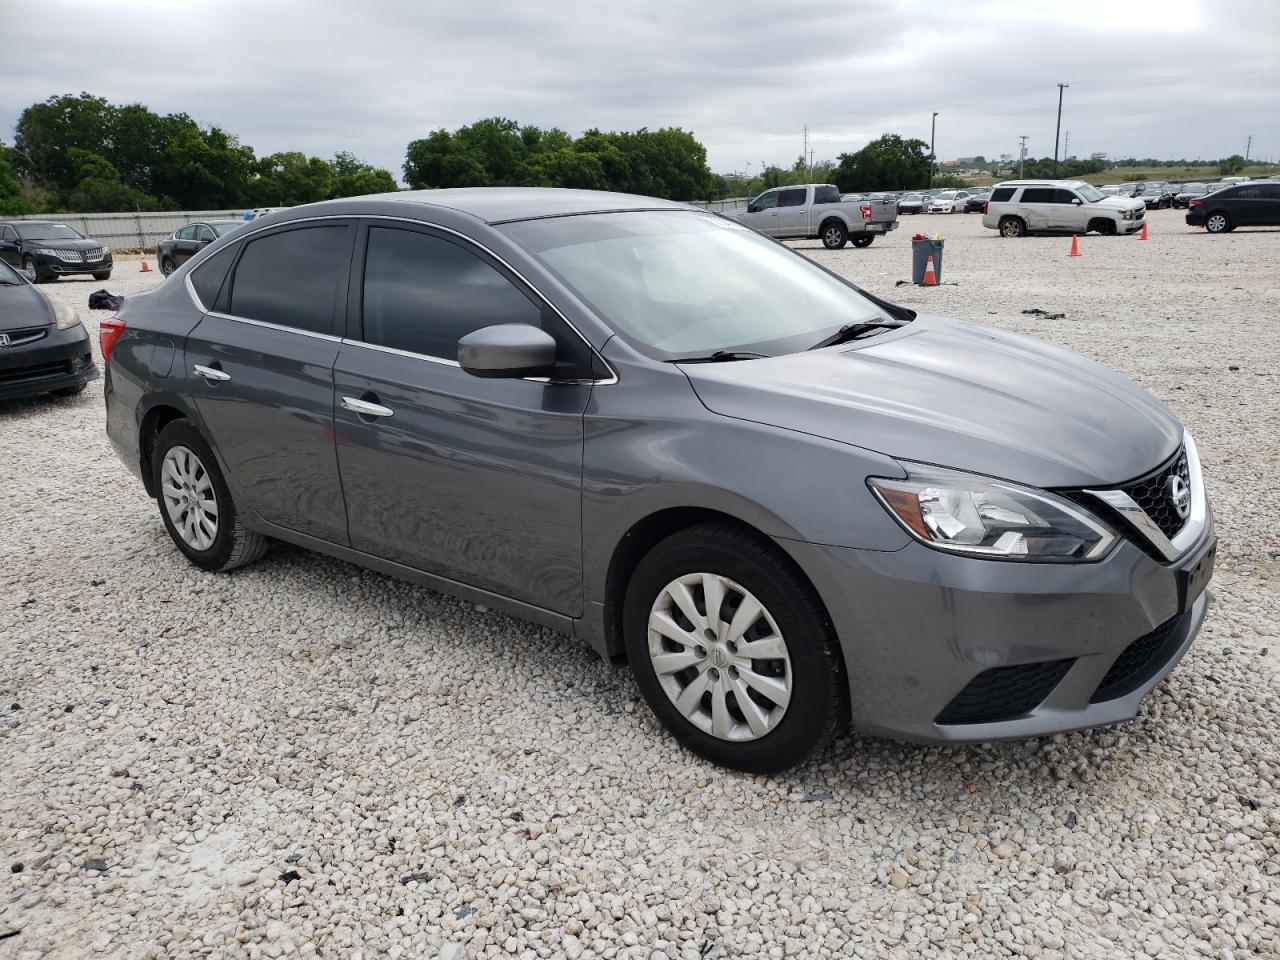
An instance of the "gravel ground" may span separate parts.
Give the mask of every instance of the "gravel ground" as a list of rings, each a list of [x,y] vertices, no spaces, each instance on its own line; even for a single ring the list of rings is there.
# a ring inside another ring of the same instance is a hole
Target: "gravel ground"
[[[649,716],[627,671],[606,665],[564,638],[483,609],[289,547],[234,575],[208,576],[182,562],[138,484],[113,455],[102,431],[100,381],[79,399],[0,403],[0,939],[0,957],[173,956],[482,957],[1071,957],[1239,958],[1280,955],[1280,697],[1280,335],[1280,231],[1242,231],[1216,238],[1185,228],[1179,211],[1157,211],[1150,239],[1084,237],[1080,259],[1067,259],[1067,238],[998,239],[972,216],[916,217],[866,250],[799,247],[877,292],[908,304],[1054,340],[1119,368],[1167,401],[1198,436],[1222,540],[1213,611],[1198,643],[1132,723],[1108,730],[996,745],[928,749],[848,736],[806,766],[771,780],[722,771],[682,753]],[[948,237],[941,288],[896,287],[909,273],[908,236],[918,228]],[[97,328],[85,299],[99,284],[87,279],[47,287]],[[126,295],[158,280],[121,260],[108,288]]]

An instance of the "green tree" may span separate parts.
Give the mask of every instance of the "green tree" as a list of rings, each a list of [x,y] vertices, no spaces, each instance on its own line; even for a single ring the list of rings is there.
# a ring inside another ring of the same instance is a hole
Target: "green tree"
[[[257,179],[250,189],[251,201],[261,206],[290,206],[320,201],[329,197],[335,181],[333,168],[323,158],[307,157],[301,152],[292,151],[273,154],[257,162]]]
[[[74,210],[104,211],[149,210],[155,208],[156,204],[153,198],[125,184],[114,166],[100,155],[80,148],[70,148],[67,157],[78,183],[68,196],[70,205]]]
[[[0,140],[0,215],[13,216],[36,212],[31,210],[22,189],[22,185],[15,171],[10,149]]]
[[[331,163],[334,176],[333,185],[329,193],[330,198],[336,198],[395,192],[398,188],[392,174],[384,169],[374,167],[361,161],[350,152],[340,151],[334,157]]]
[[[1245,168],[1246,164],[1244,157],[1238,154],[1227,157],[1218,162],[1218,170],[1220,175],[1227,176],[1237,175]]]
[[[854,153],[840,154],[834,173],[835,181],[842,191],[902,190],[922,187],[928,183],[930,163],[926,142],[918,139],[906,139],[894,134],[885,134]]]
[[[18,157],[19,171],[60,193],[67,193],[77,185],[76,174],[69,152],[76,148],[106,156],[115,111],[105,99],[84,93],[77,97],[69,95],[50,97],[47,101],[27,107],[20,116],[15,131],[14,151]]]

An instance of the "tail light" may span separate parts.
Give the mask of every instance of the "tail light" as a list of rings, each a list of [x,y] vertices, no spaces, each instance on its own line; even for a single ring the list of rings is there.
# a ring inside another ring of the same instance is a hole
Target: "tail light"
[[[860,209],[861,215],[864,220],[871,220],[871,206],[868,204],[861,204]]]
[[[104,363],[108,360],[115,344],[123,334],[126,328],[125,322],[116,318],[100,321],[99,342]]]
[[[989,211],[989,201],[984,201],[983,206],[983,214],[986,215]]]
[[[1202,205],[1202,201],[1197,199],[1193,199],[1189,201],[1188,207],[1196,207]]]

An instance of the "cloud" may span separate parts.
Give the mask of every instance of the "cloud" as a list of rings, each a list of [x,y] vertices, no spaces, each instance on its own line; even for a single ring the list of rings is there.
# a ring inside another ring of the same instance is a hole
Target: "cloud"
[[[231,0],[164,6],[134,2],[46,0],[39,16],[5,20],[4,84],[0,84],[0,129],[7,140],[22,108],[54,94],[86,90],[116,102],[142,102],[160,112],[181,112],[236,133],[260,155],[292,148],[323,156],[344,148],[399,175],[406,143],[431,131],[496,114],[577,134],[588,128],[685,127],[707,145],[711,167],[723,171],[795,161],[806,124],[816,159],[831,158],[887,131],[928,140],[931,111],[938,110],[937,152],[942,157],[1015,153],[1019,134],[1027,134],[1032,155],[1052,154],[1058,82],[1068,82],[1062,119],[1073,154],[1214,158],[1243,150],[1246,136],[1254,134],[1254,156],[1280,156],[1280,6],[1269,0],[1140,0],[1120,5],[1104,0],[1003,0],[947,5],[917,1],[766,5],[730,0],[607,4],[570,0],[550,4],[500,0],[481,4]]]

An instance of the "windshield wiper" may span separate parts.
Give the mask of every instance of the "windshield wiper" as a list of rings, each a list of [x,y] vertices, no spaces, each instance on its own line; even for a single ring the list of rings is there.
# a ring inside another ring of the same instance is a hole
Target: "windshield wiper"
[[[905,322],[885,321],[874,321],[843,325],[837,331],[808,349],[814,350],[853,340],[869,330],[884,328],[892,329],[905,325]]]
[[[673,359],[668,362],[677,363],[695,363],[726,362],[768,358],[769,355],[754,352],[718,350],[708,355]]]

